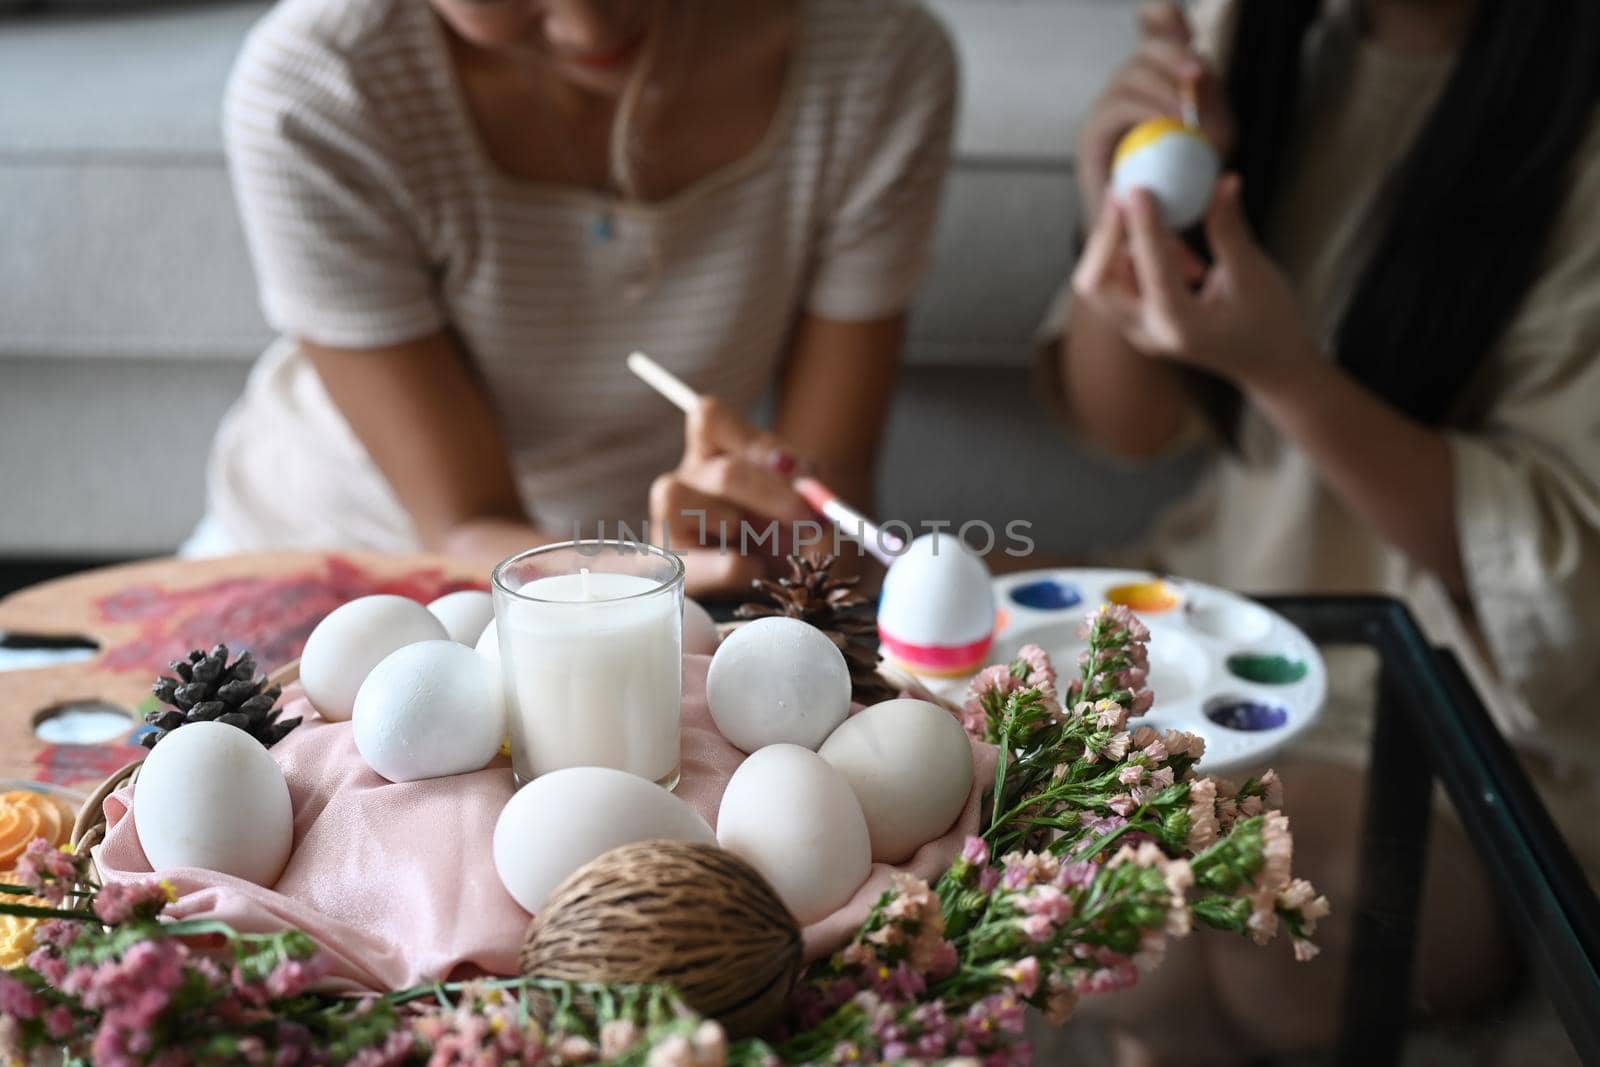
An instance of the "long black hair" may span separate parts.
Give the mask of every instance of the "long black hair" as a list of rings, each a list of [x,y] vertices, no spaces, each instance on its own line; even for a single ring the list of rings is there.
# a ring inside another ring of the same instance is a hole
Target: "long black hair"
[[[1336,338],[1337,359],[1354,377],[1418,421],[1434,425],[1444,419],[1509,323],[1531,284],[1566,190],[1570,160],[1587,132],[1600,91],[1600,3],[1595,0],[1477,0],[1453,73],[1399,168],[1391,215],[1342,315]],[[1240,133],[1230,166],[1242,175],[1245,212],[1260,234],[1286,173],[1285,148],[1292,144],[1304,38],[1321,10],[1321,0],[1240,0],[1226,91]],[[1201,389],[1201,399],[1232,441],[1240,408],[1238,390],[1212,380]]]

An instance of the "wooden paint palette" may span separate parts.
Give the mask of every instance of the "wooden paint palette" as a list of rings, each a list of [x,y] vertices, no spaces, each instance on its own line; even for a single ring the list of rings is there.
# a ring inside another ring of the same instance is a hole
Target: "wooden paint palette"
[[[993,581],[1001,619],[988,662],[1009,662],[1023,645],[1039,644],[1063,674],[1074,673],[1085,643],[1077,634],[1085,616],[1103,603],[1120,603],[1131,609],[1150,628],[1150,684],[1156,700],[1150,712],[1135,722],[1199,734],[1207,741],[1202,767],[1207,773],[1226,774],[1257,767],[1313,725],[1321,713],[1327,690],[1327,670],[1315,645],[1286,619],[1244,596],[1206,584],[1138,571],[1084,568],[1055,568],[1002,575]],[[967,683],[965,679],[936,686],[940,696],[959,701]]]
[[[425,602],[457,589],[487,589],[487,568],[437,557],[298,552],[195,560],[165,559],[86,572],[21,590],[0,602],[0,674],[0,777],[90,791],[117,769],[146,752],[135,743],[152,680],[191,649],[225,642],[235,654],[250,648],[264,673],[297,658],[309,630],[329,611],[352,598],[377,593],[394,593]],[[60,709],[88,705],[89,715],[59,716]]]

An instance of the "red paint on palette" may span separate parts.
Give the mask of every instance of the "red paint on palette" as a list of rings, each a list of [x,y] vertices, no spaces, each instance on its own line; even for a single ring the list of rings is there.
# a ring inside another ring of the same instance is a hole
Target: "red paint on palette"
[[[167,669],[168,661],[185,656],[190,650],[225,643],[234,651],[252,650],[258,663],[269,669],[297,659],[311,630],[330,611],[351,599],[372,594],[397,594],[425,603],[454,591],[488,588],[485,583],[450,579],[438,568],[419,569],[393,576],[377,576],[344,557],[334,555],[326,558],[323,568],[270,577],[229,578],[196,587],[172,590],[154,584],[130,587],[97,602],[102,617],[109,622],[140,622],[138,636],[108,649],[98,665],[112,671],[141,671],[155,675]]]
[[[148,751],[140,746],[127,744],[95,745],[52,744],[45,747],[32,758],[36,767],[33,777],[37,781],[57,785],[70,786],[87,781],[102,781],[129,763],[146,756]]]

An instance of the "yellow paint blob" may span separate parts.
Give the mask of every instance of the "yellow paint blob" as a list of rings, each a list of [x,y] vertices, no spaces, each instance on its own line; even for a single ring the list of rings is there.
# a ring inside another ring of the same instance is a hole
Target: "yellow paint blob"
[[[1147,581],[1128,583],[1112,587],[1105,595],[1112,603],[1124,606],[1135,612],[1153,614],[1168,611],[1178,606],[1180,599],[1176,592],[1164,581],[1155,579]]]
[[[1112,161],[1114,166],[1139,149],[1151,144],[1169,134],[1178,134],[1205,140],[1204,136],[1198,129],[1186,126],[1180,119],[1168,117],[1157,117],[1142,122],[1130,129],[1117,144]]]

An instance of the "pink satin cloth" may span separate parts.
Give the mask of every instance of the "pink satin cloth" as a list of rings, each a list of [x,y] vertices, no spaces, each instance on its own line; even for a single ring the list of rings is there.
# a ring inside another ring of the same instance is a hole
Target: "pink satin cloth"
[[[327,988],[383,992],[475,973],[514,975],[529,917],[504,890],[493,866],[491,844],[495,821],[515,789],[508,761],[500,758],[483,771],[411,783],[390,783],[368,767],[355,748],[350,724],[322,721],[295,687],[284,715],[305,715],[305,721],[270,751],[286,776],[294,811],[294,849],[282,875],[271,889],[197,867],[162,870],[179,897],[167,912],[174,917],[218,919],[245,933],[269,933],[293,926],[312,936],[334,961]],[[714,727],[704,698],[708,656],[687,655],[684,663],[681,780],[676,792],[714,827],[726,783],[744,757]],[[974,741],[975,781],[964,809],[948,832],[925,845],[901,867],[933,882],[958,855],[965,837],[977,831],[981,796],[994,777],[995,749]],[[120,789],[106,799],[107,836],[93,854],[103,878],[110,881],[152,874],[131,816],[136,787]],[[807,960],[823,957],[845,944],[889,883],[894,868],[874,863],[870,877],[846,905],[804,930]]]

